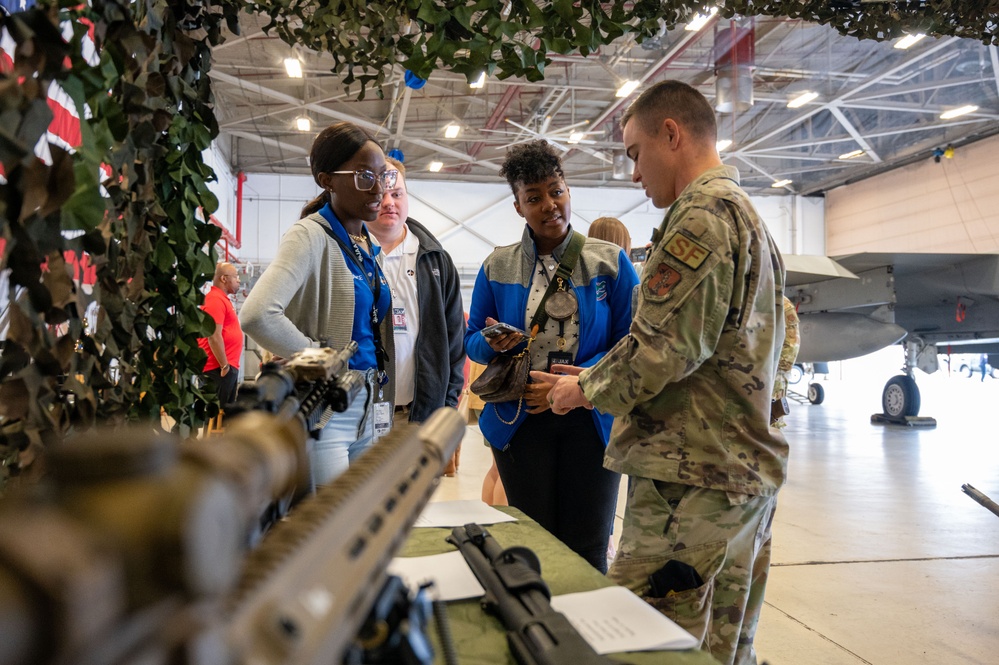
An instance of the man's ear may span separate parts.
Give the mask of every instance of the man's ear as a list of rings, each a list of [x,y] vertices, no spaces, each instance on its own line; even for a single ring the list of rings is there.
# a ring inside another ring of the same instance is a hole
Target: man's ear
[[[514,203],[515,208],[519,216],[524,217],[524,215],[521,209],[519,202],[515,200]]]
[[[680,132],[678,124],[672,118],[666,118],[663,122],[661,129],[661,135],[664,141],[668,143],[671,149],[675,149],[679,146],[680,138]]]

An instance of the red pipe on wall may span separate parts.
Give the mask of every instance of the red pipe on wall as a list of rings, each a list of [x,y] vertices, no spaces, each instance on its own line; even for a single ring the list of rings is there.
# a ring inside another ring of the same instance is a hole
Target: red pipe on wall
[[[237,242],[241,246],[242,218],[243,196],[243,185],[247,178],[245,172],[239,171],[237,175],[237,193],[236,207],[235,234]]]

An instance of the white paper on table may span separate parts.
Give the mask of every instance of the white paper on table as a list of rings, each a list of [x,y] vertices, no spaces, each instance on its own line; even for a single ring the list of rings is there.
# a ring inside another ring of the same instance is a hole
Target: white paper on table
[[[460,551],[447,552],[449,553],[418,557],[397,557],[392,560],[387,568],[388,573],[401,577],[408,587],[414,589],[429,581],[434,582],[435,588],[431,595],[432,598],[448,601],[484,596],[484,590],[468,565]]]
[[[677,650],[697,648],[700,644],[691,634],[657,611],[628,589],[618,586],[614,586],[591,591],[559,595],[551,599],[552,608],[563,614],[597,653],[602,655],[619,652],[661,650]]]
[[[414,524],[413,527],[459,527],[470,523],[487,524],[516,521],[516,519],[488,505],[480,500],[458,500],[454,501],[429,502]]]

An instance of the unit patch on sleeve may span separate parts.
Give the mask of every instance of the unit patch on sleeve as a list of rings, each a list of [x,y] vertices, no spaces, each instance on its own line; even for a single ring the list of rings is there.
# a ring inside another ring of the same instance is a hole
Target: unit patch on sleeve
[[[668,298],[673,289],[681,280],[681,274],[663,262],[659,264],[655,271],[651,271],[650,276],[646,283],[648,295],[655,298]]]
[[[675,232],[669,239],[665,246],[665,251],[690,268],[694,270],[698,269],[702,264],[712,253],[708,248],[685,235],[679,232]]]

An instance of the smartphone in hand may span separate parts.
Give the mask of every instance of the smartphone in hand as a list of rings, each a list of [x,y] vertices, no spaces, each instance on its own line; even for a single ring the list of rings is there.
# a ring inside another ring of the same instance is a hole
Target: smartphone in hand
[[[646,260],[648,251],[648,247],[642,246],[644,247],[635,247],[630,250],[629,258],[631,262],[636,263],[644,262]]]
[[[493,325],[488,326],[480,331],[482,335],[488,338],[493,338],[504,334],[515,333],[519,333],[526,337],[528,333],[510,324],[501,322]]]

